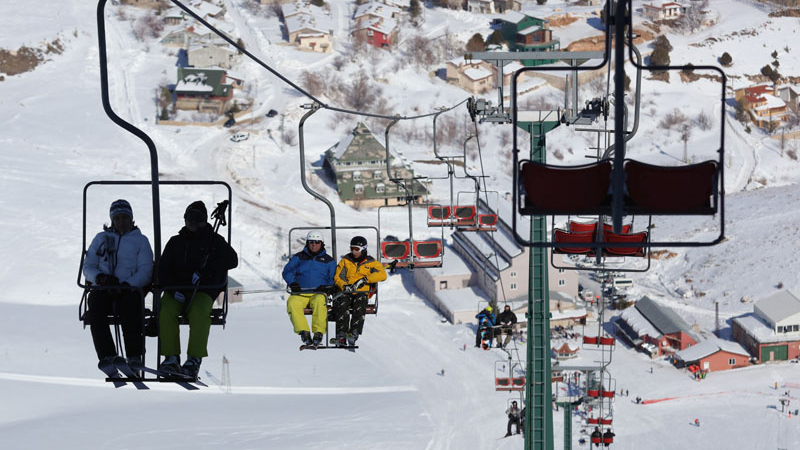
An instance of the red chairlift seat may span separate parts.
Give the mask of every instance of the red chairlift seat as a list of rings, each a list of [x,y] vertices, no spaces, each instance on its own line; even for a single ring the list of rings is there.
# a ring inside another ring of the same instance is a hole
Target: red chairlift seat
[[[615,343],[615,338],[611,337],[599,337],[598,341],[599,345],[606,345],[613,346]]]
[[[598,337],[596,336],[583,336],[583,343],[585,344],[589,344],[596,345],[598,342]]]
[[[602,442],[602,437],[591,437],[591,443],[594,444],[601,444]]]
[[[583,232],[570,232],[559,229],[554,229],[553,241],[557,243],[585,243],[589,244],[595,241],[595,234],[593,231]],[[594,255],[594,250],[590,247],[555,247],[553,252],[557,254],[579,254]]]
[[[704,215],[716,214],[717,208],[716,201],[712,202],[712,197],[716,198],[718,162],[714,161],[707,161],[692,165],[667,167],[648,164],[633,160],[626,160],[624,167],[629,198],[629,204],[626,209],[633,213],[647,214]]]
[[[411,250],[410,242],[384,241],[381,244],[381,252],[384,259],[393,260],[404,260],[408,258]]]
[[[601,425],[611,425],[612,423],[612,419],[610,418],[602,418],[598,420]]]
[[[570,232],[574,233],[581,232],[596,232],[598,228],[597,221],[587,223],[583,222],[578,222],[570,220],[568,224],[568,228]],[[623,224],[622,229],[622,234],[627,234],[631,233],[632,228],[632,224]],[[614,230],[611,224],[604,223],[603,226],[604,232],[610,232]]]
[[[603,443],[606,447],[607,446],[610,444],[612,444],[614,439],[613,436],[607,437],[604,436],[603,439]]]
[[[477,223],[477,211],[476,206],[472,205],[458,205],[453,208],[452,214],[455,226],[475,226]]]
[[[612,167],[611,160],[605,159],[589,164],[569,167],[548,165],[526,161],[522,162],[520,171],[522,188],[524,187],[525,198],[520,211],[523,215],[558,215],[579,214],[594,215],[607,213],[609,209],[609,190]]]
[[[512,383],[511,390],[520,391],[525,389],[525,377],[514,377],[511,379]]]
[[[613,390],[608,391],[610,390],[601,389],[601,397],[608,398],[614,398],[615,394],[615,391]]]
[[[617,243],[630,244],[637,243],[646,244],[648,239],[648,232],[645,231],[631,234],[617,234],[610,231],[607,231],[604,236],[607,243]],[[643,244],[642,247],[614,247],[610,246],[604,249],[604,253],[608,256],[620,256],[643,257],[645,256],[645,247]]]
[[[595,398],[599,398],[600,396],[600,389],[587,389],[587,396]]]
[[[599,422],[600,419],[596,417],[588,417],[587,420],[587,424],[592,425],[592,424],[596,425],[600,423]]]
[[[427,225],[430,227],[436,227],[449,226],[452,224],[451,215],[451,211],[450,206],[441,206],[438,205],[434,206],[428,206],[428,210]]]
[[[497,392],[498,391],[504,391],[508,390],[508,391],[512,390],[511,387],[511,379],[507,377],[502,377],[498,378],[495,378],[495,383]]]

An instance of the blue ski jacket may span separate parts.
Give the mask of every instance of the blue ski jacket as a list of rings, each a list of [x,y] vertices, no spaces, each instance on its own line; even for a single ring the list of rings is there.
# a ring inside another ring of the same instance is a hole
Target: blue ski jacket
[[[475,316],[478,320],[479,325],[480,325],[481,319],[485,317],[487,320],[487,326],[491,327],[495,325],[496,323],[496,319],[494,315],[494,314],[489,312],[484,309]]]
[[[282,276],[287,284],[298,283],[304,289],[313,289],[319,286],[326,285],[333,285],[334,274],[336,269],[336,262],[331,256],[327,254],[324,248],[316,255],[311,254],[307,247],[293,256],[283,269]]]

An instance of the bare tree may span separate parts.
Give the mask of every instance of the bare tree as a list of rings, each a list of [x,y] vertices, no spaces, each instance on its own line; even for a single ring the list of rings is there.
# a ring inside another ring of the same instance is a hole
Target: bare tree
[[[382,89],[378,86],[371,84],[366,74],[361,73],[359,77],[353,80],[345,94],[345,98],[350,107],[360,110],[368,108],[374,104],[382,92]]]

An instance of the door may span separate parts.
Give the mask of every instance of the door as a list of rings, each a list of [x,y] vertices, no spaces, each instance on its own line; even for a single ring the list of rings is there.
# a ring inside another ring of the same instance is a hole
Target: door
[[[766,346],[762,347],[761,356],[763,357],[760,359],[767,361],[781,361],[788,360],[788,348],[786,344],[780,345]]]

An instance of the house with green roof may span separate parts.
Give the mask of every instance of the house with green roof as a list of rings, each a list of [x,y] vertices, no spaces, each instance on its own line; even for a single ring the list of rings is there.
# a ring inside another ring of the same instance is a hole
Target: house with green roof
[[[177,72],[177,82],[174,89],[174,93],[176,97],[176,108],[184,110],[195,110],[203,112],[213,112],[217,114],[221,114],[228,109],[230,101],[233,96],[233,88],[227,79],[225,70],[209,68],[186,68],[178,67]]]
[[[323,167],[327,175],[336,181],[337,192],[344,203],[358,207],[375,207],[405,203],[406,192],[388,178],[386,160],[386,149],[363,122],[359,124],[341,140],[326,151],[324,155]],[[402,179],[412,179],[415,173],[404,160],[390,155],[389,160],[393,178]],[[409,186],[413,191],[414,201],[420,201],[430,193],[425,184],[415,179]]]
[[[560,39],[554,39],[547,20],[534,17],[515,11],[509,11],[495,21],[495,25],[500,27],[501,34],[508,43],[511,51],[544,52],[560,50]],[[535,66],[553,63],[558,60],[523,60],[520,62],[526,66]]]

